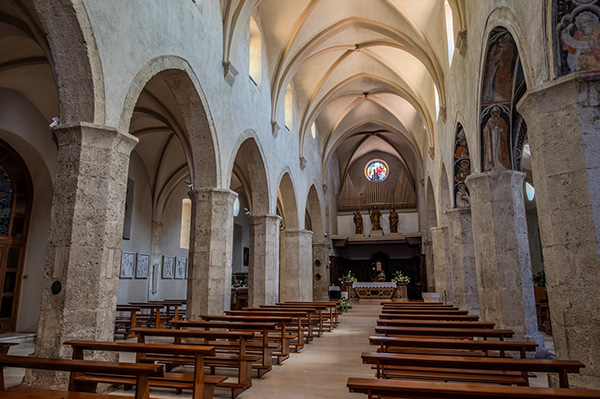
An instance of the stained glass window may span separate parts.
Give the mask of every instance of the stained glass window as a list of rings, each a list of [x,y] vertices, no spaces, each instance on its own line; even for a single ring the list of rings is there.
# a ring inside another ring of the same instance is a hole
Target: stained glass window
[[[368,180],[375,182],[382,181],[387,177],[388,173],[388,167],[386,163],[380,160],[374,160],[369,162],[365,168],[365,174]]]
[[[8,235],[9,226],[10,222],[13,202],[13,186],[9,175],[5,168],[0,164],[0,235]]]

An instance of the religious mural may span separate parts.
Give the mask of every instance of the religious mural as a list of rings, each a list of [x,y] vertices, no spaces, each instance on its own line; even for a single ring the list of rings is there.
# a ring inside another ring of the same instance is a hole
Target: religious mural
[[[553,15],[555,54],[555,66],[557,77],[574,72],[600,69],[600,0],[554,0]]]
[[[525,86],[523,73],[516,45],[512,36],[505,28],[498,27],[492,30],[490,34],[486,58],[484,66],[480,123],[481,135],[482,171],[494,171],[511,169],[512,147],[513,140],[512,133],[512,115],[517,91]],[[467,192],[466,187],[462,188],[457,193]]]
[[[469,149],[467,144],[466,135],[462,125],[458,124],[455,141],[454,162],[454,183],[455,207],[460,208],[466,208],[470,207],[470,198],[468,190],[464,182],[471,172]]]

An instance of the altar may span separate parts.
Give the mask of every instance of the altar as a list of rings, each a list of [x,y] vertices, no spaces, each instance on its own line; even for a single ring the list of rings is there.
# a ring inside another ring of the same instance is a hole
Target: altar
[[[360,299],[367,298],[378,298],[391,299],[394,295],[396,287],[396,282],[354,282],[352,287],[355,293]]]

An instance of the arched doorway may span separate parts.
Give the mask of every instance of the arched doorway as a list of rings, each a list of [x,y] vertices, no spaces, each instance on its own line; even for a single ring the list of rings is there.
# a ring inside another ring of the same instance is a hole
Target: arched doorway
[[[0,288],[0,332],[11,332],[15,329],[25,254],[32,196],[32,184],[29,172],[22,158],[4,141],[0,140]]]

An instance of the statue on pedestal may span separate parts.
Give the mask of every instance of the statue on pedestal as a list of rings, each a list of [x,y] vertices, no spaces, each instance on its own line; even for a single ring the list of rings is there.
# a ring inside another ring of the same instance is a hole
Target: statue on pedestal
[[[375,205],[372,212],[370,212],[370,217],[372,225],[372,229],[373,231],[382,230],[380,225],[380,221],[381,213],[377,208]]]
[[[389,217],[390,233],[397,233],[398,231],[398,225],[399,219],[398,215],[394,209],[393,208],[390,212]]]
[[[353,220],[355,225],[355,234],[359,235],[360,234],[364,234],[363,223],[362,215],[360,214],[360,210],[357,210],[354,214]]]

